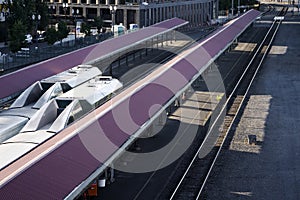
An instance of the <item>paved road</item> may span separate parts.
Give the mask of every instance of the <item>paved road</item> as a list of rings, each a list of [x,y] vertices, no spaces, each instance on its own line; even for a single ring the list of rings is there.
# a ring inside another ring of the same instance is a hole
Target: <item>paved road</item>
[[[242,117],[237,126],[230,143],[229,149],[222,153],[217,166],[208,182],[203,198],[216,200],[221,199],[270,199],[274,200],[291,199],[300,199],[300,139],[299,135],[300,125],[299,121],[300,117],[300,105],[299,101],[300,97],[300,54],[299,50],[300,42],[299,38],[300,26],[300,16],[291,16],[290,12],[286,19],[293,21],[284,21],[273,44],[272,49],[260,72],[250,93],[249,99],[243,112]],[[254,135],[258,138],[256,145],[249,145],[247,142],[248,135]]]

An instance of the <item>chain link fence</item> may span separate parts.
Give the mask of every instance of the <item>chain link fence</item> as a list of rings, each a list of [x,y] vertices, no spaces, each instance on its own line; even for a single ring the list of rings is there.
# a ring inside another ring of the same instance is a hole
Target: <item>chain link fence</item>
[[[19,51],[15,53],[1,54],[0,57],[0,72],[4,73],[9,72],[17,68],[21,68],[41,61],[61,55],[93,44],[101,42],[107,39],[113,37],[111,32],[101,34],[92,36],[88,36],[81,38],[77,38],[75,43],[75,40],[71,40],[63,42],[53,45],[49,46],[39,47],[35,44],[31,45],[30,48],[23,48]]]

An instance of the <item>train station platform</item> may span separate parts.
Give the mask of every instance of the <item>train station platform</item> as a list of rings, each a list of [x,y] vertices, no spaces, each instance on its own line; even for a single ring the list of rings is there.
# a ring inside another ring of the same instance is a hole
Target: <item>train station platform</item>
[[[108,102],[77,122],[67,128],[14,163],[9,167],[0,172],[1,188],[0,187],[1,198],[21,199],[60,199],[64,198],[68,199],[72,199],[78,196],[82,190],[87,188],[90,183],[98,177],[101,172],[118,156],[151,124],[152,120],[158,116],[167,108],[168,104],[178,98],[201,73],[206,70],[213,61],[228,48],[235,39],[240,36],[243,32],[253,21],[260,13],[257,11],[251,10],[222,28],[179,57],[167,63],[142,80],[136,83],[120,94],[114,97],[111,102]]]
[[[271,49],[251,89],[243,110],[240,116],[240,120],[235,124],[234,129],[228,142],[229,148],[223,150],[212,173],[204,192],[203,197],[207,199],[219,200],[224,199],[270,199],[274,200],[289,199],[299,199],[300,195],[299,189],[300,187],[300,139],[299,134],[300,126],[299,122],[300,116],[300,107],[299,103],[300,95],[300,72],[299,68],[300,58],[299,50],[300,40],[294,39],[299,37],[300,27],[300,17],[293,15],[289,12],[285,17],[274,41]]]
[[[189,98],[185,99],[185,100],[184,104],[180,105],[180,109],[177,109],[169,118],[173,120],[179,120],[187,124],[193,124],[193,123],[199,126],[205,126],[208,120],[211,116],[213,112],[216,108],[219,102],[223,97],[225,93],[217,92],[210,92],[198,91],[194,91]],[[195,117],[196,116],[197,116],[197,120],[196,122],[190,121],[190,119],[194,119]],[[183,117],[182,113],[183,113],[187,114]]]

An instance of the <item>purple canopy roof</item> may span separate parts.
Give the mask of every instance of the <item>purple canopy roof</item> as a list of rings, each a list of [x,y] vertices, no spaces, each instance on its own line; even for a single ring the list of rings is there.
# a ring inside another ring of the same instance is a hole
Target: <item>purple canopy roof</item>
[[[77,65],[81,64],[86,63],[95,59],[114,53],[120,49],[125,48],[133,44],[164,32],[167,30],[171,30],[183,25],[188,22],[178,18],[173,18],[143,29],[112,39],[69,53],[37,64],[32,65],[26,68],[22,69],[10,74],[0,77],[0,85],[5,87],[0,87],[0,99],[6,97],[23,90],[35,82],[42,79],[56,74],[71,68]]]
[[[112,106],[106,104],[93,112],[75,124],[69,127],[53,138],[13,164],[9,167],[0,172],[0,180],[11,174],[35,157],[39,155],[47,149],[52,149],[50,151],[37,160],[7,181],[1,185],[0,192],[0,199],[60,199],[65,197],[77,186],[99,167],[105,161],[133,134],[160,108],[153,105],[163,105],[175,94],[189,82],[196,73],[209,61],[213,59],[251,23],[260,13],[257,11],[251,10],[226,27],[221,29],[208,39],[204,41],[199,45],[193,51],[177,62],[168,65],[166,70],[160,67],[161,73],[154,73],[145,79],[140,81],[124,92],[113,99],[116,105]],[[61,142],[64,137],[66,141],[57,146],[57,142]],[[68,139],[65,137],[72,133],[73,135]]]

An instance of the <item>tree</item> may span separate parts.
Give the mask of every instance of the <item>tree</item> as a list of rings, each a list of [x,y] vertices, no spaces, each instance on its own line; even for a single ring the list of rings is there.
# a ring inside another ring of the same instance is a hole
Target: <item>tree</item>
[[[30,31],[30,27],[32,26],[31,17],[34,9],[34,5],[32,0],[13,0],[13,4],[12,1],[10,1],[8,2],[10,13],[8,17],[8,22],[9,28],[13,28],[11,27],[15,25],[14,24],[20,21],[21,21],[24,26],[25,26],[27,31]]]
[[[9,46],[12,52],[16,52],[19,51],[25,39],[26,30],[26,26],[21,22],[23,21],[19,21],[15,22],[10,30],[10,41],[11,41]]]
[[[10,29],[17,21],[21,21],[25,26],[28,33],[33,32],[35,29],[37,21],[33,21],[32,19],[32,15],[39,15],[41,16],[41,20],[39,22],[39,26],[38,28],[43,30],[47,27],[49,18],[48,9],[48,7],[46,1],[40,0],[8,0],[8,5],[10,12],[9,16],[8,17],[8,25]]]
[[[5,38],[7,34],[6,35],[7,30],[4,23],[0,23],[0,42],[4,42],[5,40]]]
[[[92,26],[97,28],[98,32],[99,35],[101,29],[103,26],[103,21],[101,17],[99,16],[95,18]]]
[[[46,39],[47,43],[53,45],[57,40],[58,42],[58,34],[56,30],[54,29],[56,28],[49,28],[46,33]]]
[[[61,21],[58,23],[58,31],[57,29],[58,40],[60,40],[62,44],[62,39],[66,38],[67,37],[69,33],[69,29],[67,28],[67,24],[65,22]]]
[[[38,0],[36,0],[35,6],[35,10],[36,14],[40,15],[41,17],[41,19],[39,23],[38,29],[41,30],[45,30],[47,27],[49,23],[49,16],[48,7],[46,1]]]
[[[82,23],[81,31],[83,34],[84,32],[86,36],[92,35],[91,34],[91,29],[90,31],[91,27],[90,25],[86,23]]]
[[[219,3],[219,10],[222,11],[220,10],[225,10],[230,11],[230,10],[232,6],[232,1],[230,0],[220,0]],[[248,6],[255,4],[260,3],[256,0],[240,0],[240,5],[250,5]],[[234,0],[233,4],[234,6],[234,10],[237,11],[238,1],[239,0]]]

